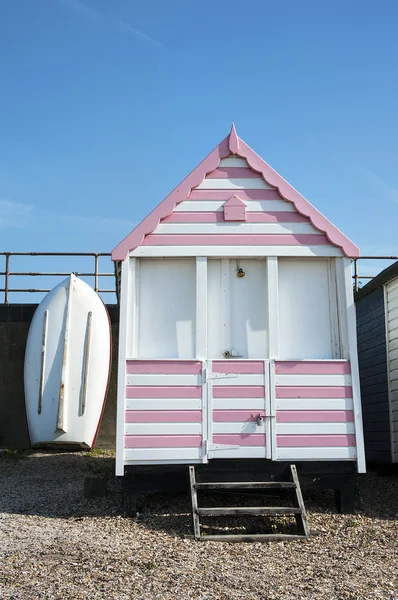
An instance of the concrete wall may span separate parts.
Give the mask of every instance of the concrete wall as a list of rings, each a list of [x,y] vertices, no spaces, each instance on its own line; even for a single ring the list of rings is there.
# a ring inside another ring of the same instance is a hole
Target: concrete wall
[[[0,308],[0,447],[7,448],[29,448],[29,440],[25,408],[23,372],[25,348],[30,323],[37,305],[20,304],[8,305],[2,304]],[[107,306],[112,326],[112,365],[110,382],[103,416],[97,440],[96,447],[111,449],[115,448],[116,422],[117,357],[118,339],[118,308],[115,304]]]

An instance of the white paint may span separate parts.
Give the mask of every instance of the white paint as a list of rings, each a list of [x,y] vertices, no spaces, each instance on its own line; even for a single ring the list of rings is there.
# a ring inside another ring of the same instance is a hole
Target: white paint
[[[398,421],[396,417],[398,409],[398,399],[396,391],[398,388],[398,349],[398,329],[393,325],[397,322],[398,308],[398,278],[390,282],[384,287],[385,303],[386,327],[386,340],[387,350],[388,372],[389,408],[391,451],[391,459],[393,463],[398,463]]]
[[[220,324],[224,323],[225,312],[227,307],[222,303],[221,286],[221,260],[208,260],[208,283],[207,287],[208,293],[208,307],[207,326],[208,330],[207,345],[207,355],[211,357],[222,358],[222,353],[225,349],[225,339],[220,333]]]
[[[328,460],[355,460],[357,456],[355,447],[349,446],[347,447],[298,447],[282,448],[278,447],[277,454],[277,460],[313,460],[317,461]]]
[[[140,423],[125,423],[125,433],[133,435],[167,435],[190,434],[202,434],[202,423]]]
[[[350,386],[352,382],[350,375],[346,374],[325,375],[287,374],[275,376],[276,385],[285,386]]]
[[[196,386],[202,384],[202,374],[128,374],[126,377],[126,384],[132,386]]]
[[[293,204],[284,200],[244,200],[248,212],[271,212],[269,211],[297,212]],[[223,210],[225,202],[224,200],[185,200],[175,206],[174,212],[210,212]]]
[[[163,358],[194,358],[196,354],[195,334],[196,330],[196,267],[194,259],[166,260],[142,260],[140,271],[138,357]]]
[[[207,258],[203,257],[197,257],[196,260],[196,358],[203,360],[207,358]]]
[[[250,257],[283,256],[290,257],[294,256],[301,257],[341,257],[342,253],[340,249],[331,245],[319,246],[302,246],[266,245],[250,246],[252,245],[232,246],[228,245],[222,246],[213,246],[209,245],[195,246],[160,246],[141,246],[130,252],[130,256],[143,257],[184,257],[191,256],[222,257],[226,256],[231,257]]]
[[[213,407],[216,411],[218,409],[220,410],[229,409],[233,410],[236,409],[252,411],[264,411],[264,398],[213,398]]]
[[[231,377],[226,380],[222,378],[218,379],[214,379],[213,386],[253,386],[251,385],[260,386],[264,386],[264,375],[260,374],[238,374]]]
[[[353,400],[349,398],[333,399],[324,399],[286,398],[277,398],[275,402],[277,410],[353,410]]]
[[[233,156],[229,156],[231,157],[221,159],[219,166],[222,167],[241,167],[250,168],[246,160],[246,159],[238,157]]]
[[[31,445],[39,446],[47,443],[76,444],[85,447],[91,447],[101,415],[108,382],[110,363],[110,327],[107,312],[101,300],[94,290],[83,281],[71,275],[52,290],[41,302],[35,313],[30,327],[25,354],[25,389],[26,407]],[[68,336],[69,349],[67,367],[64,373],[64,400],[63,407],[64,419],[63,430],[57,428],[61,375],[63,367],[66,316],[70,312]],[[90,312],[92,312],[91,343],[86,383],[86,406],[82,415],[81,406],[85,369],[87,321]],[[42,361],[43,322],[46,311],[48,315],[47,323],[46,351],[43,372],[41,413],[38,412]]]
[[[220,222],[216,223],[162,223],[157,226],[153,234],[230,234],[238,235],[243,234],[271,234],[275,235],[284,234],[320,234],[319,230],[317,230],[309,223],[302,222],[290,223],[256,223],[238,222],[234,223],[228,222]]]
[[[353,294],[353,287],[351,263],[350,259],[344,258],[345,289],[346,291],[346,311],[347,325],[348,349],[351,366],[351,372],[353,395],[353,404],[356,440],[357,470],[360,473],[366,473],[366,468],[364,442],[362,416],[361,396],[358,361],[356,320],[356,312]]]
[[[328,261],[329,297],[330,318],[332,345],[332,354],[334,359],[338,359],[341,358],[341,342],[338,309],[338,293],[336,271],[336,261],[332,259]]]
[[[330,313],[329,306],[329,289],[328,266],[327,260],[317,260],[281,259],[279,263],[279,308],[280,330],[280,358],[284,360],[295,359],[333,358],[333,354]]]
[[[135,299],[137,295],[135,287],[136,276],[137,259],[127,257],[121,265],[120,312],[119,335],[118,360],[117,404],[116,427],[116,449],[115,474],[118,476],[124,476],[124,433],[125,411],[126,402],[125,397],[125,376],[126,358],[128,349],[132,344],[131,322],[136,320],[137,306]],[[133,314],[131,316],[130,309],[132,303]],[[136,344],[133,343],[134,349],[136,352]],[[134,335],[136,341],[138,339],[136,333]]]
[[[355,434],[355,428],[354,423],[301,423],[278,423],[277,428],[278,429],[277,434],[295,434],[309,435],[338,434]]]
[[[235,458],[239,459],[250,458],[266,458],[266,448],[261,446],[252,447],[248,446],[243,446],[236,449],[218,450],[209,452],[209,458],[228,458],[232,459]]]
[[[216,324],[216,329],[211,332],[211,336],[215,336],[221,340],[221,350],[219,354],[215,355],[209,354],[209,358],[222,358],[224,352],[231,350],[231,300],[230,277],[229,270],[230,266],[230,262],[228,258],[221,258],[221,319],[220,323]],[[209,296],[207,304],[211,306],[214,301],[217,302],[217,299]]]
[[[228,423],[214,422],[213,425],[213,433],[216,434],[258,434],[262,434],[266,433],[265,420],[263,424],[259,426],[256,421],[238,422],[226,422]],[[259,410],[257,414],[260,414]]]
[[[167,461],[167,463],[174,461],[177,463],[184,463],[193,460],[197,460],[201,459],[201,448],[142,448],[124,449],[124,458],[126,465],[130,461],[136,464],[140,461],[143,461],[143,464],[149,464],[152,460],[157,464],[161,461]]]
[[[279,296],[278,273],[278,261],[277,257],[273,256],[267,258],[267,305],[263,307],[267,315],[268,325],[268,338],[269,356],[271,359],[275,359],[279,357]]]
[[[129,410],[201,410],[201,399],[199,398],[192,399],[186,398],[188,399],[148,398],[141,399],[129,398],[126,401],[126,409]]]
[[[196,190],[205,189],[223,190],[230,189],[274,189],[265,182],[261,176],[257,178],[247,178],[225,179],[205,179],[195,188]]]

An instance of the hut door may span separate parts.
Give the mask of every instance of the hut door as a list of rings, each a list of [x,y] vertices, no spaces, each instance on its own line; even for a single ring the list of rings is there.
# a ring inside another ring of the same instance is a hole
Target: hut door
[[[267,292],[266,259],[217,259],[208,261],[208,355],[206,376],[208,413],[207,428],[208,458],[269,458],[271,453],[266,444],[266,432],[270,440],[269,396],[268,392],[269,382]]]

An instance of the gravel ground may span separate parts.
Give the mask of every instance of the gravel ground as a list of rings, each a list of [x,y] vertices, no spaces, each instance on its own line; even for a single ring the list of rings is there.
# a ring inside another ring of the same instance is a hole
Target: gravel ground
[[[0,600],[121,599],[286,600],[317,598],[332,600],[398,599],[398,480],[396,475],[382,477],[373,472],[359,480],[364,509],[354,515],[335,515],[332,495],[327,492],[304,492],[310,527],[316,534],[303,541],[244,544],[231,544],[211,542],[199,543],[182,537],[192,532],[188,496],[154,496],[149,499],[148,512],[135,520],[122,516],[120,487],[113,477],[113,457],[99,455],[39,453],[24,456],[2,454],[0,460]],[[93,473],[109,473],[108,494],[104,498],[92,500],[83,498],[83,478]]]

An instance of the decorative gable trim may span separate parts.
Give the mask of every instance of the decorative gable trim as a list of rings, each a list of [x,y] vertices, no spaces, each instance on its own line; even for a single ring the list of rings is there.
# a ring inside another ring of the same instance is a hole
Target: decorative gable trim
[[[293,203],[298,213],[308,218],[314,227],[325,234],[330,243],[340,248],[347,257],[356,258],[360,255],[359,248],[352,242],[289,184],[260,157],[241,139],[237,135],[234,125],[232,125],[231,132],[181,183],[112,251],[112,259],[116,261],[125,259],[129,252],[141,245],[145,236],[153,232],[161,220],[170,215],[178,204],[185,200],[189,195],[192,189],[198,186],[205,179],[206,175],[217,169],[222,159],[228,157],[231,153],[239,157],[245,158],[250,167],[261,175],[266,183],[278,190],[282,198],[289,202]]]
[[[224,205],[224,220],[227,221],[243,222],[247,221],[246,208],[246,204],[238,196],[234,195],[227,200]]]

